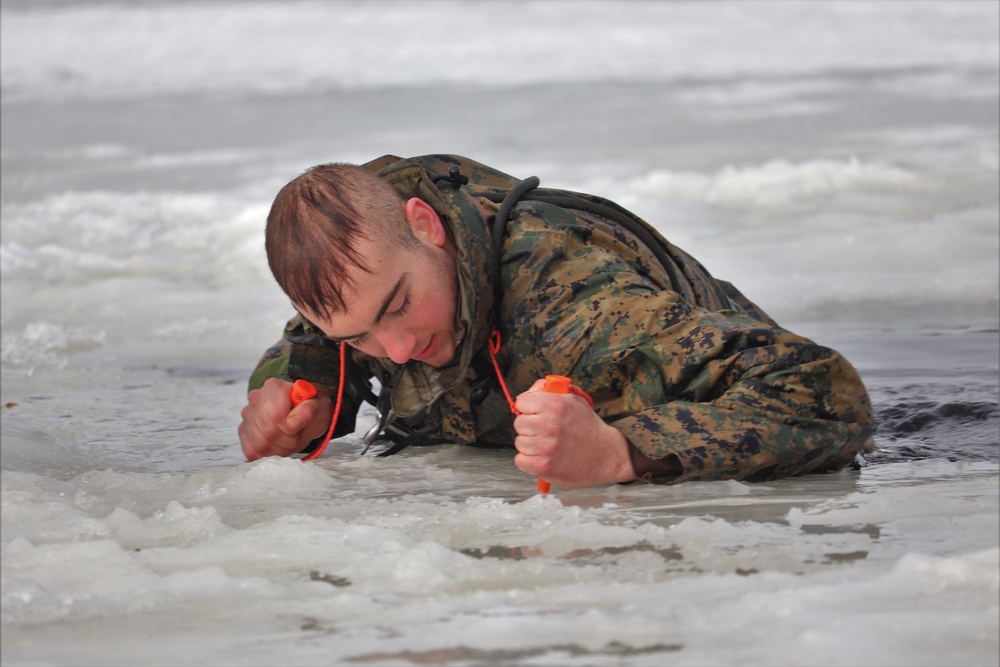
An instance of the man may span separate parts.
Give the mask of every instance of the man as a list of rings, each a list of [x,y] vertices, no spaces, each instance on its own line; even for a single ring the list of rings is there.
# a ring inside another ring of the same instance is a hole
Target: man
[[[642,479],[657,482],[722,479],[763,480],[844,468],[875,431],[869,398],[855,370],[838,353],[784,330],[728,283],[714,279],[697,261],[659,236],[652,227],[612,202],[594,196],[536,187],[537,178],[522,181],[463,157],[433,155],[409,159],[386,156],[362,166],[336,164],[314,167],[283,187],[267,216],[266,249],[272,273],[299,313],[254,371],[239,433],[247,459],[309,451],[329,429],[334,437],[353,432],[357,410],[373,376],[380,380],[383,435],[401,445],[439,442],[516,447],[515,466],[565,489]],[[289,397],[290,382],[302,377],[322,389],[319,396],[294,407]],[[545,393],[541,378],[551,374],[569,376],[584,395]]]

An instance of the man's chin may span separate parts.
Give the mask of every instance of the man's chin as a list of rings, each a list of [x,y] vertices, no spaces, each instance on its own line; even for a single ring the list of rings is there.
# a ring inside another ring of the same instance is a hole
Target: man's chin
[[[456,351],[453,345],[449,344],[447,345],[441,345],[439,351],[423,362],[435,368],[442,368],[451,364],[457,356]]]
[[[423,362],[424,363],[435,368],[442,368],[451,364],[455,357],[454,353],[446,358],[439,358],[429,359]]]

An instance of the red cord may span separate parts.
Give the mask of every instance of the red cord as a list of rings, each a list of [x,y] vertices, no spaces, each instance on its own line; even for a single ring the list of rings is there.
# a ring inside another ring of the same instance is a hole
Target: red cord
[[[508,402],[511,411],[516,417],[521,414],[517,408],[503,377],[495,355],[499,352],[501,345],[501,336],[498,330],[494,327],[491,333],[488,345],[489,354],[500,384],[502,390]]]
[[[339,344],[340,352],[340,369],[337,396],[334,410],[329,429],[322,444],[303,458],[304,461],[310,461],[315,459],[320,456],[327,446],[333,435],[339,416],[341,410],[345,377],[345,360],[346,354],[345,352],[346,344],[342,342]]]
[[[595,409],[594,403],[591,397],[585,392],[581,389],[575,385],[571,385],[569,389],[570,393],[583,397],[588,403],[591,409]]]
[[[496,355],[500,351],[501,343],[501,336],[498,330],[494,328],[491,334],[488,345],[489,354],[500,384],[502,390],[508,402],[512,413],[516,416],[521,414],[517,408],[500,370]],[[570,385],[567,392],[583,397],[588,403],[592,410],[595,407],[592,398],[584,391],[575,385]]]

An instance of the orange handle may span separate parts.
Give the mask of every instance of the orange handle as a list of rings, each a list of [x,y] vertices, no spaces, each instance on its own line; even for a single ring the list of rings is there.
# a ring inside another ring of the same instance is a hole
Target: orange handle
[[[558,375],[548,375],[545,379],[545,385],[544,389],[546,392],[560,394],[566,394],[570,392],[571,380],[569,377]]]
[[[544,389],[546,392],[560,394],[569,394],[571,385],[571,379],[565,376],[557,375],[548,375],[545,379],[545,384]],[[549,493],[551,486],[546,480],[539,478],[536,487],[536,491],[543,494]]]
[[[290,391],[290,398],[293,406],[297,406],[303,402],[316,396],[318,394],[316,387],[306,380],[300,379],[295,381]]]

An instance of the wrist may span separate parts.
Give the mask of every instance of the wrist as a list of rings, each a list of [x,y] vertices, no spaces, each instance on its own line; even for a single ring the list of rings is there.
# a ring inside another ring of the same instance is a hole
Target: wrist
[[[622,432],[612,426],[608,425],[608,428],[613,432],[614,442],[615,454],[611,459],[613,462],[613,468],[611,472],[612,479],[608,481],[614,483],[625,483],[637,481],[638,477],[632,463],[631,451],[633,446],[624,435]]]

